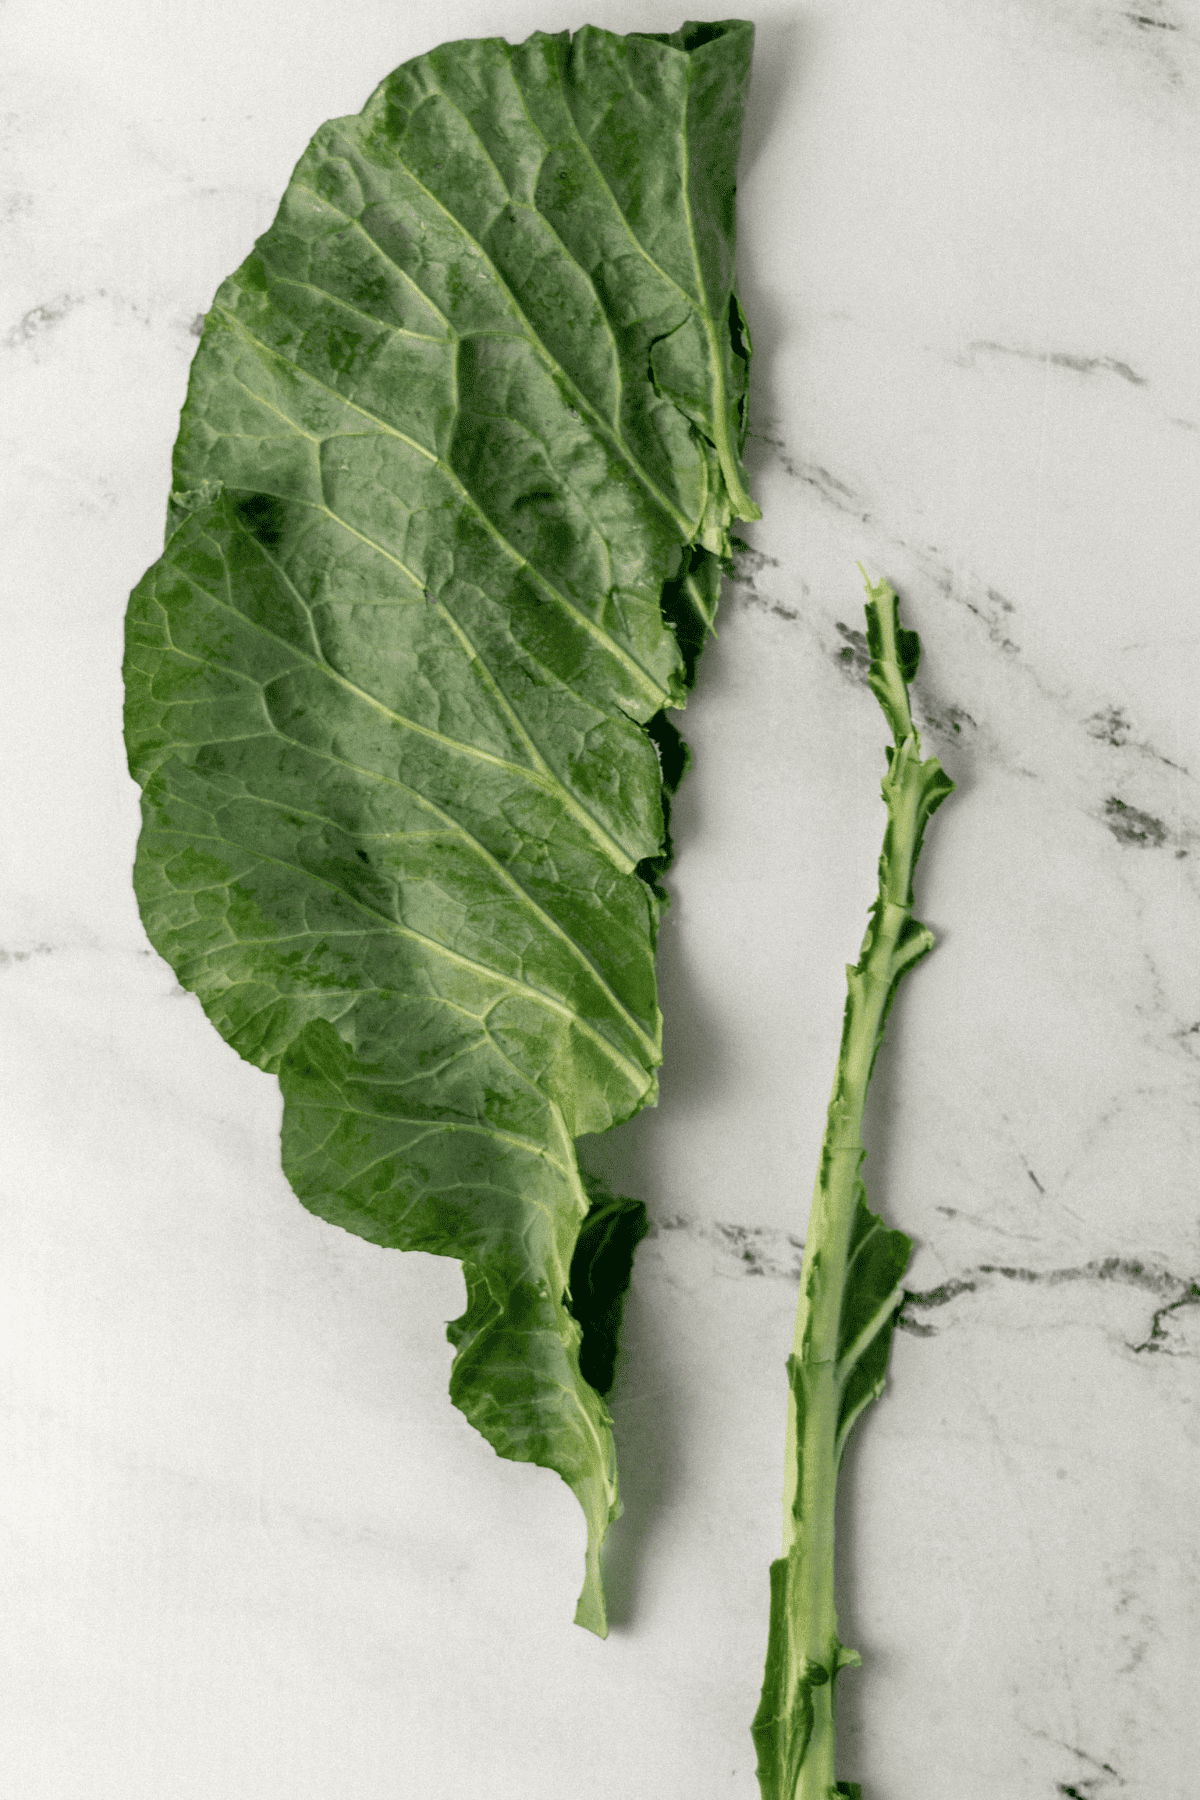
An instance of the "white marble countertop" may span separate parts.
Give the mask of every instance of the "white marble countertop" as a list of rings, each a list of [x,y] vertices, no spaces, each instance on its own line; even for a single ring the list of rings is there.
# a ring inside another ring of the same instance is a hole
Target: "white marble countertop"
[[[356,109],[389,67],[445,38],[579,25],[560,0],[63,5],[9,3],[5,89],[3,867],[0,889],[3,1718],[4,1791],[18,1800],[700,1800],[753,1800],[752,1715],[762,1674],[768,1560],[778,1552],[785,1381],[798,1256],[841,1018],[843,965],[858,949],[881,827],[882,720],[861,681],[859,562],[894,581],[925,645],[920,722],[960,787],[931,830],[918,901],[941,946],[902,993],[872,1096],[871,1198],[919,1241],[887,1396],[865,1419],[843,1477],[841,1629],[866,1662],[841,1683],[841,1770],[873,1800],[1195,1800],[1197,1782],[1200,1016],[1200,604],[1196,526],[1200,485],[1200,18],[1193,0],[833,0],[763,5],[742,183],[740,281],[755,340],[753,478],[761,508],[685,723],[697,763],[677,807],[679,853],[661,959],[667,1050],[660,1105],[590,1153],[657,1223],[637,1262],[614,1410],[626,1507],[608,1559],[615,1628],[605,1644],[571,1626],[584,1531],[573,1497],[548,1472],[501,1463],[447,1402],[444,1324],[463,1304],[456,1265],[374,1249],[307,1216],[279,1172],[277,1083],[237,1060],[146,943],[129,882],[139,812],[119,736],[124,597],[159,548],[169,460],[198,315],[268,221],[294,161],[322,119]],[[672,8],[610,0],[585,16],[617,31],[679,24]]]

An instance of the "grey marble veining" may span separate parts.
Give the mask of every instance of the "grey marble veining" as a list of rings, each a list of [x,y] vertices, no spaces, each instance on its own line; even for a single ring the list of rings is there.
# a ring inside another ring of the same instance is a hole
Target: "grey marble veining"
[[[442,38],[578,25],[557,3],[319,6],[264,0],[179,11],[123,0],[99,13],[11,0],[0,194],[4,510],[4,870],[0,885],[0,1280],[3,1284],[5,1783],[22,1800],[445,1800],[478,1790],[522,1800],[750,1798],[769,1561],[779,1546],[786,1357],[812,1180],[840,1027],[845,963],[857,954],[878,856],[883,729],[866,682],[859,564],[894,581],[924,644],[917,721],[959,786],[930,829],[917,900],[940,945],[902,991],[873,1087],[866,1179],[873,1203],[917,1240],[886,1397],[862,1422],[842,1480],[842,1634],[865,1658],[841,1687],[842,1772],[879,1800],[1192,1800],[1196,1792],[1200,1343],[1200,621],[1196,545],[1200,468],[1200,18],[1186,0],[828,0],[763,10],[741,194],[741,285],[755,340],[751,474],[765,518],[747,530],[684,727],[696,759],[674,813],[678,854],[660,953],[666,1044],[660,1108],[583,1150],[617,1187],[645,1197],[655,1226],[636,1264],[614,1406],[626,1509],[608,1557],[614,1631],[602,1645],[570,1626],[584,1537],[574,1501],[544,1472],[500,1463],[448,1404],[445,1322],[463,1306],[454,1266],[380,1252],[308,1217],[279,1172],[277,1084],[236,1060],[145,942],[128,881],[139,813],[119,742],[123,601],[160,546],[169,456],[200,315],[271,215],[294,160],[321,119],[357,108],[386,69]],[[672,29],[676,14],[605,0],[594,23]]]

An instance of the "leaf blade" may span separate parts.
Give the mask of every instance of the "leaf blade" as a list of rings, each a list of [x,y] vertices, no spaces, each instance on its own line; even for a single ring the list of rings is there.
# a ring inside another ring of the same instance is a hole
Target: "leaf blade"
[[[282,1081],[284,1171],[309,1210],[375,1242],[461,1258],[468,1308],[453,1326],[452,1398],[502,1455],[554,1467],[580,1497],[590,1534],[579,1622],[604,1633],[599,1544],[619,1506],[609,1412],[583,1374],[569,1278],[588,1204],[573,1145],[653,1101],[662,1039],[653,963],[667,842],[659,745],[673,790],[687,753],[661,708],[683,703],[716,602],[718,561],[743,489],[733,444],[744,385],[743,339],[732,337],[732,186],[751,30],[734,21],[694,44],[593,32],[447,45],[394,71],[358,116],[324,125],[301,160],[272,226],[214,301],[194,363],[176,451],[167,547],[130,599],[126,664],[129,765],[145,791],[135,884],[149,936],[236,1050]],[[691,292],[641,252],[614,189],[676,239],[701,201],[709,261]],[[579,1309],[612,1337],[639,1217],[622,1213],[619,1257],[598,1216]],[[694,60],[730,81],[716,162],[697,187],[686,158]],[[652,137],[674,137],[675,190],[638,188]],[[574,113],[590,104],[627,133],[587,144]],[[669,370],[674,399],[654,374],[655,344],[684,330]],[[611,1346],[589,1369],[611,1372]]]

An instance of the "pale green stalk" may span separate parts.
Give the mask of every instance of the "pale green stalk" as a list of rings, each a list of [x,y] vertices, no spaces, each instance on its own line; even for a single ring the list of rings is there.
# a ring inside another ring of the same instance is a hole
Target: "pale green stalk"
[[[839,1640],[834,1583],[836,1479],[850,1429],[865,1406],[880,1393],[911,1240],[870,1213],[859,1173],[865,1154],[861,1127],[869,1081],[892,1000],[901,977],[933,947],[933,935],[912,917],[912,877],[927,819],[954,787],[935,757],[922,761],[907,694],[920,655],[917,635],[899,628],[895,591],[883,583],[868,589],[869,681],[894,734],[882,788],[888,819],[879,867],[879,886],[858,963],[849,969],[843,1033],[807,1235],[789,1381],[783,1556],[771,1567],[771,1614],[764,1686],[753,1728],[762,1800],[826,1800],[859,1794],[858,1784],[838,1783],[835,1774],[835,1683],[840,1669],[861,1659]]]

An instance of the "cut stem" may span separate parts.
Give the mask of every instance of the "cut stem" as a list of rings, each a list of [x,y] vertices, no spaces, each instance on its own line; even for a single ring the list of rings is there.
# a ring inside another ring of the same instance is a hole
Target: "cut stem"
[[[859,1794],[857,1784],[837,1783],[835,1772],[836,1682],[840,1669],[861,1659],[840,1643],[835,1602],[835,1509],[837,1476],[849,1432],[864,1407],[880,1393],[912,1241],[870,1212],[859,1173],[865,1156],[862,1125],[869,1082],[892,1001],[902,976],[933,947],[933,935],[913,918],[912,880],[926,821],[954,787],[935,757],[922,761],[907,692],[919,659],[919,639],[899,626],[896,594],[888,584],[868,585],[869,681],[893,732],[882,790],[888,813],[877,890],[858,962],[850,968],[841,1044],[807,1234],[789,1378],[783,1556],[771,1567],[771,1606],[766,1671],[754,1732],[762,1800],[827,1800]]]

